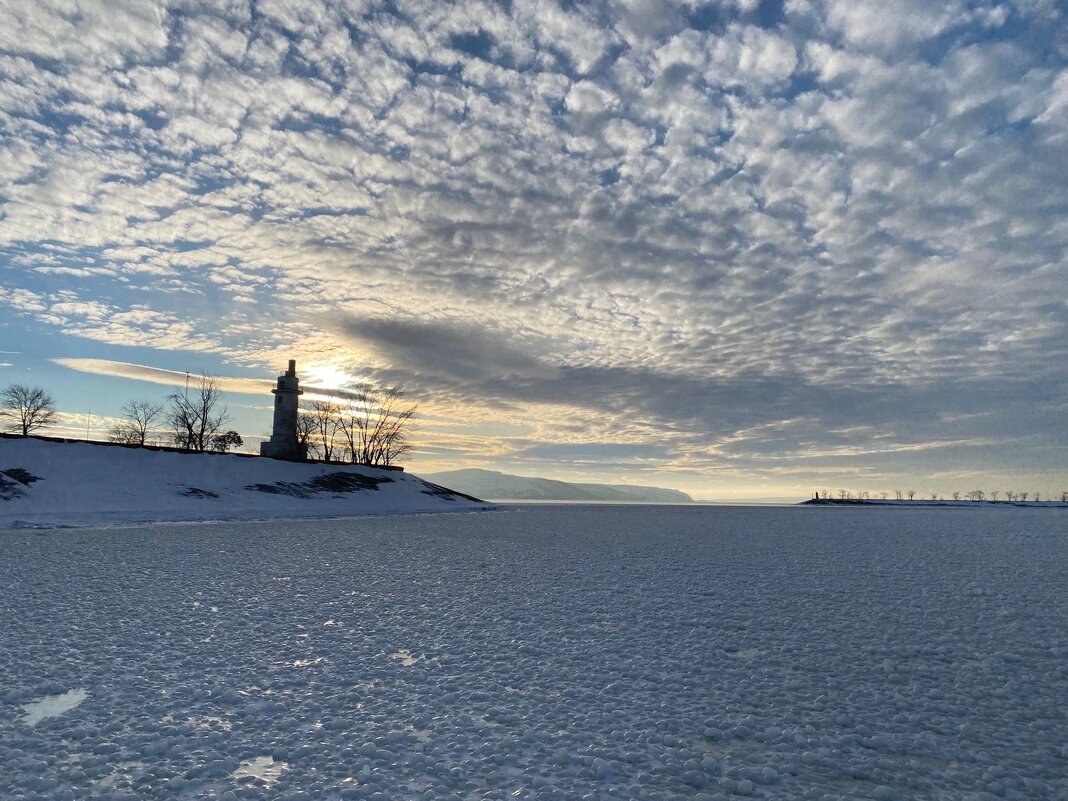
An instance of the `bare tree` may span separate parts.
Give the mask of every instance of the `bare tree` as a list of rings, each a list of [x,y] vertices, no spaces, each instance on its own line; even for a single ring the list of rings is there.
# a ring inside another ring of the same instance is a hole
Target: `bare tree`
[[[1022,491],[1024,492],[1019,493],[1019,496],[1022,501],[1027,501],[1029,494],[1027,491]]]
[[[888,496],[888,492],[884,491],[882,491],[878,494],[880,494],[880,498],[885,501],[886,500]]]
[[[169,402],[168,420],[173,440],[178,447],[199,452],[207,451],[213,447],[213,438],[221,433],[223,428],[230,419],[228,409],[222,405],[222,392],[215,377],[201,376],[196,386],[188,392],[176,392],[167,397]]]
[[[995,489],[995,490],[990,491],[990,496],[991,500],[996,501],[998,500],[999,490]]]
[[[901,500],[903,499],[902,492],[901,490],[894,490],[895,494],[896,500]]]
[[[342,424],[341,417],[341,408],[337,403],[318,400],[309,404],[308,420],[304,423],[310,427],[309,439],[308,443],[311,449],[325,461],[333,461],[337,450],[337,437]],[[301,422],[298,417],[298,442],[300,437]]]
[[[1064,503],[1068,503],[1068,491],[1062,491],[1061,496],[1061,502]]]
[[[337,430],[342,440],[346,460],[352,463],[360,463],[363,446],[363,433],[366,421],[366,410],[354,399],[350,399],[349,404],[340,412]]]
[[[147,401],[129,401],[122,406],[122,413],[126,419],[113,426],[108,432],[108,441],[125,444],[145,445],[146,441],[154,423],[161,417],[164,411],[164,405]]]
[[[314,458],[319,458],[320,452],[318,446],[313,437],[317,429],[316,428],[314,415],[308,412],[302,411],[298,413],[296,434],[298,445],[303,448]]]
[[[1040,500],[1040,492],[1036,491],[1034,494],[1033,498],[1035,502],[1039,502]]]
[[[961,498],[961,494],[959,491],[955,491],[952,493],[952,497],[954,501],[959,501]]]
[[[915,490],[908,490],[906,494],[909,501],[913,501],[915,494]]]
[[[57,416],[54,399],[51,394],[41,387],[13,384],[0,391],[0,417],[4,422],[4,427],[9,431],[25,436],[54,423]]]
[[[938,499],[938,497],[937,493],[931,493],[930,498],[933,501]]]
[[[342,419],[340,429],[345,439],[349,457],[352,462],[380,466],[390,466],[411,450],[410,429],[417,407],[405,403],[403,389],[398,387],[383,389],[362,385],[352,391],[349,405]]]

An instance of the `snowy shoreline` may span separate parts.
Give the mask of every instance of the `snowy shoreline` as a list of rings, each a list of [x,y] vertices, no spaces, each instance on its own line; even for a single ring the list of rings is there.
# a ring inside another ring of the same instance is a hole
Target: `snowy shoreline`
[[[225,522],[311,519],[489,510],[496,506],[400,471],[342,464],[300,463],[238,455],[190,453],[138,448],[118,448],[90,442],[59,442],[30,438],[0,439],[0,530],[33,528],[114,527],[159,523]]]

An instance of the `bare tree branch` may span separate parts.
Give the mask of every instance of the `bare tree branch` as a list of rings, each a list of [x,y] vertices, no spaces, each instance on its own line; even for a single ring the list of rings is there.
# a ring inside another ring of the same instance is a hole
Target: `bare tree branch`
[[[349,458],[351,462],[380,466],[394,465],[398,459],[411,451],[410,426],[418,407],[406,405],[403,399],[403,389],[398,387],[381,389],[367,385],[361,385],[351,390],[352,396],[343,416],[339,428],[345,440]]]
[[[27,436],[33,432],[52,424],[56,418],[55,402],[51,394],[41,387],[35,387],[19,384],[13,384],[0,391],[0,416],[4,421],[7,430]]]
[[[167,397],[170,403],[169,422],[175,444],[179,447],[195,451],[206,451],[211,449],[213,439],[229,421],[230,417],[226,407],[222,405],[222,392],[215,377],[202,376],[195,387],[187,394],[183,392],[176,392]]]
[[[309,455],[316,459],[321,458],[321,449],[314,438],[317,428],[314,414],[302,411],[298,413],[296,434],[298,445],[305,450]]]
[[[108,433],[108,441],[126,444],[144,445],[146,441],[154,423],[160,418],[164,411],[164,405],[147,401],[130,401],[122,406],[122,412],[126,419],[112,427]]]
[[[309,426],[308,443],[317,454],[325,461],[332,461],[336,455],[337,447],[337,438],[341,422],[341,408],[338,404],[328,401],[317,400],[310,403],[310,411],[302,414],[307,418],[305,424]],[[301,420],[298,416],[298,441],[300,437]]]

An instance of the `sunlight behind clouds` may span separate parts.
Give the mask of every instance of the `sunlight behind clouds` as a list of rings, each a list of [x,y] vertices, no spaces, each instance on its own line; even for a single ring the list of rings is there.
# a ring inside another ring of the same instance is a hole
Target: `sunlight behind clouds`
[[[321,365],[302,363],[301,368],[302,381],[307,385],[333,390],[355,385],[361,383],[361,379],[340,366],[336,365]]]

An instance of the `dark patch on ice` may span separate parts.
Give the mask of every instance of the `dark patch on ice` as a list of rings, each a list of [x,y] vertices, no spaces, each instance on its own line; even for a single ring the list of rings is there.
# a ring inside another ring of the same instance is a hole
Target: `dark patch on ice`
[[[28,485],[34,482],[42,480],[40,477],[35,476],[24,469],[20,468],[14,468],[2,471],[3,474],[23,485]]]
[[[187,487],[179,491],[179,494],[186,497],[207,498],[217,499],[220,496],[214,492],[195,487]]]
[[[422,481],[425,487],[421,492],[425,494],[443,499],[449,501],[454,501],[457,499],[463,499],[479,503],[485,503],[481,499],[423,480]]]
[[[392,483],[393,479],[385,476],[370,476],[357,473],[341,472],[317,475],[303,483],[287,482],[276,482],[272,484],[254,484],[246,486],[245,489],[263,492],[270,494],[279,494],[302,498],[312,498],[319,492],[345,493],[369,490],[377,490],[381,484]]]

